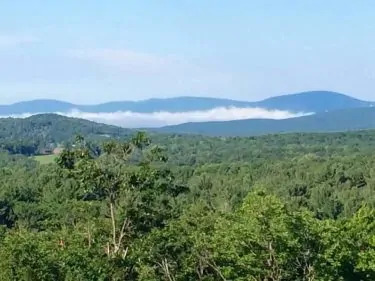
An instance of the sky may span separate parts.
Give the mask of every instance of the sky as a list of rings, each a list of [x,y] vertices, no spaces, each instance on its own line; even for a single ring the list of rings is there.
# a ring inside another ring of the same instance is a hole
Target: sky
[[[342,92],[362,99],[375,100],[375,0],[284,0],[234,1],[212,0],[196,1],[191,0],[167,1],[163,0],[137,1],[94,1],[90,0],[38,1],[34,0],[20,1],[0,0],[0,104],[43,98],[56,99],[84,104],[90,104],[118,100],[139,100],[156,97],[201,96],[227,98],[252,101],[278,95],[310,90],[329,90]]]

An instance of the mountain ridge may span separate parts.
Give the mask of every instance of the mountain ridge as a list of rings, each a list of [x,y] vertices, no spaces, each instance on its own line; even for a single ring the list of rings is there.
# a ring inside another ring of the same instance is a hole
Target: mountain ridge
[[[200,97],[186,96],[170,98],[155,98],[139,101],[116,101],[90,105],[82,105],[51,99],[44,99],[18,102],[10,105],[0,105],[0,116],[23,114],[28,113],[32,114],[41,113],[66,112],[77,110],[84,112],[101,113],[105,113],[121,111],[127,111],[143,113],[148,113],[164,111],[174,112],[200,111],[220,107],[259,107],[271,110],[284,110],[292,112],[320,112],[351,108],[374,106],[375,102],[361,100],[341,93],[328,91],[310,91],[277,96],[254,102],[220,98]]]
[[[366,107],[364,108],[352,108],[339,110],[328,112],[324,112],[311,115],[278,120],[268,119],[247,119],[227,121],[195,122],[191,122],[178,125],[167,126],[155,129],[156,132],[167,133],[190,134],[213,136],[254,136],[271,134],[305,132],[307,133],[318,132],[331,132],[354,131],[360,130],[375,129],[375,107]]]

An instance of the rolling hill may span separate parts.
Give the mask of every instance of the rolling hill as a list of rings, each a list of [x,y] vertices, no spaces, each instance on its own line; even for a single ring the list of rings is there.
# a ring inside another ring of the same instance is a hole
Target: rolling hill
[[[169,126],[157,129],[158,132],[170,133],[193,134],[198,134],[212,136],[251,136],[280,133],[305,132],[332,132],[371,129],[375,128],[375,107],[366,107],[364,108],[353,108],[320,113],[312,115],[294,118],[280,120],[262,119],[253,119],[217,122],[186,123],[181,125]]]
[[[81,119],[70,118],[54,114],[42,114],[23,119],[21,118],[0,118],[0,147],[13,153],[18,153],[30,155],[38,154],[47,148],[54,148],[60,144],[72,141],[76,135],[84,135],[88,140],[97,139],[105,139],[109,137],[118,138],[129,136],[132,132],[131,130],[113,126],[101,124]]]
[[[54,100],[40,100],[28,101],[7,105],[0,105],[0,116],[18,115],[28,113],[32,114],[43,113],[68,112],[76,109],[83,112],[97,113],[100,112],[107,113],[121,111],[129,111],[143,113],[147,113],[163,111],[170,112],[181,112],[207,110],[219,107],[259,107],[267,109],[271,109],[286,110],[292,112],[322,112],[335,110],[352,108],[367,107],[375,104],[374,102],[362,101],[340,93],[325,91],[312,91],[295,94],[279,96],[256,102],[239,101],[227,99],[210,98],[202,97],[182,97],[162,99],[152,99],[141,101],[132,101],[112,102],[95,105],[80,105]]]
[[[54,114],[40,114],[23,119],[21,118],[0,118],[0,138],[16,138],[21,139],[30,137],[35,138],[41,137],[55,140],[56,141],[65,140],[69,137],[73,136],[76,134],[81,134],[86,136],[93,135],[97,136],[101,135],[120,136],[128,135],[131,131],[131,130],[109,125],[101,124],[82,119],[72,118],[62,116]]]

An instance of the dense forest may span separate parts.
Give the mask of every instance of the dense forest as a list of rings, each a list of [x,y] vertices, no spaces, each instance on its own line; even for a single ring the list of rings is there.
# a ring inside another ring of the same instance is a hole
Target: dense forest
[[[375,131],[323,134],[286,134],[244,138],[215,138],[192,136],[134,133],[113,127],[88,123],[78,120],[69,125],[69,119],[62,119],[63,123],[50,122],[45,116],[33,126],[19,125],[3,130],[0,140],[3,150],[0,154],[0,280],[75,280],[158,280],[162,281],[195,280],[313,281],[337,280],[354,281],[375,279]],[[33,153],[10,149],[5,144],[14,144],[21,135],[23,141],[42,147],[47,143],[62,143],[65,148],[53,164],[42,165],[30,157]],[[9,135],[6,130],[12,130],[14,135]]]

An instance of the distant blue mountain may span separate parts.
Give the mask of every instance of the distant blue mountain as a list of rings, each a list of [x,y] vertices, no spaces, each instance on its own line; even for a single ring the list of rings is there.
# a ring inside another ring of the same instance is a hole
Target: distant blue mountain
[[[264,108],[286,110],[294,112],[321,112],[352,108],[365,107],[370,106],[374,104],[373,102],[364,101],[356,99],[352,97],[339,93],[327,91],[311,91],[309,92],[304,92],[296,94],[287,95],[270,98],[257,103],[257,105]]]
[[[177,112],[201,110],[206,110],[218,107],[226,107],[230,106],[241,107],[248,107],[255,106],[250,102],[245,102],[226,99],[209,98],[201,97],[175,97],[177,98],[155,99],[150,99],[142,101],[125,101],[111,102],[95,105],[80,105],[54,100],[36,100],[17,103],[10,105],[0,105],[0,115],[6,115],[28,113],[41,113],[64,112],[68,112],[73,110],[77,110],[96,113],[101,112],[107,112],[128,111],[144,113],[159,112],[157,111]]]
[[[287,110],[293,112],[321,112],[352,108],[364,107],[368,107],[375,104],[372,102],[362,101],[340,93],[325,91],[313,91],[295,94],[279,96],[256,102],[236,101],[236,100],[200,97],[182,97],[162,99],[152,99],[141,101],[132,101],[112,102],[95,105],[78,105],[60,101],[52,100],[38,100],[21,102],[10,105],[0,105],[0,116],[17,114],[28,113],[34,114],[39,113],[68,112],[75,109],[82,111],[95,113],[102,112],[130,111],[135,112],[146,113],[162,111],[175,112],[206,110],[218,107],[260,107],[268,109],[272,109]]]
[[[17,114],[30,113],[42,113],[63,112],[71,111],[70,110],[76,106],[69,103],[53,100],[35,100],[31,101],[20,102],[10,105],[0,105],[0,115],[6,116],[7,115]]]

